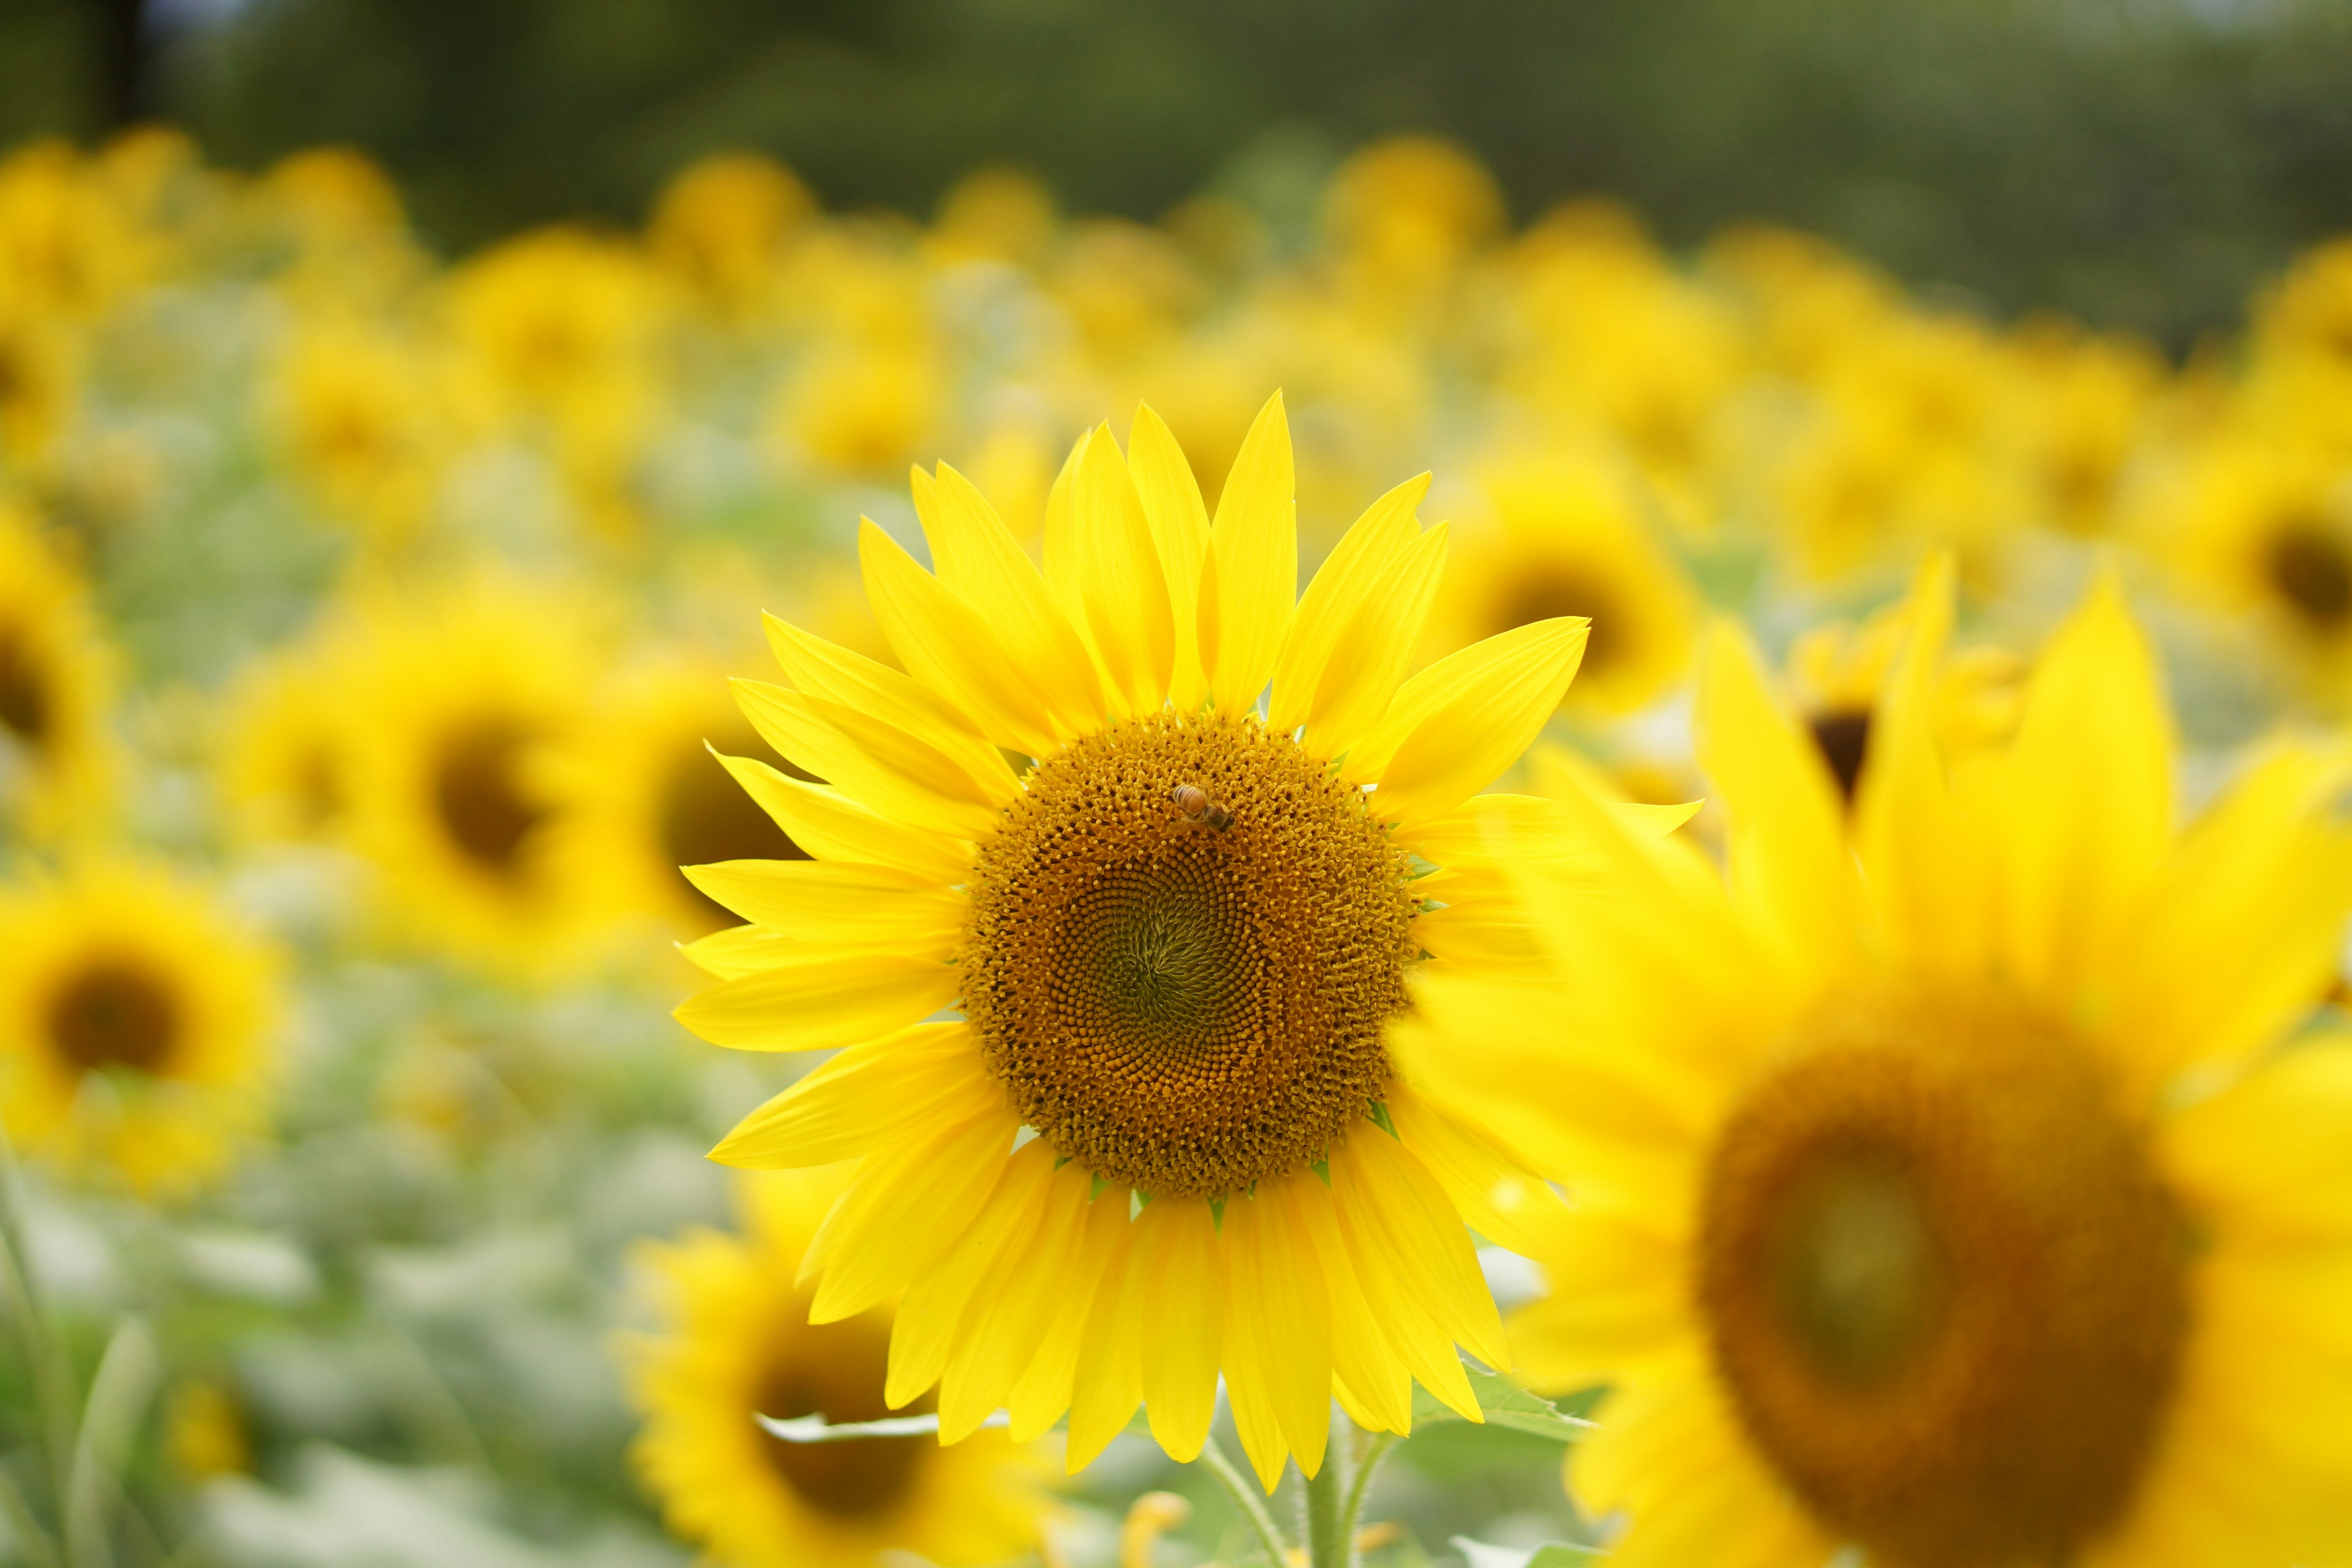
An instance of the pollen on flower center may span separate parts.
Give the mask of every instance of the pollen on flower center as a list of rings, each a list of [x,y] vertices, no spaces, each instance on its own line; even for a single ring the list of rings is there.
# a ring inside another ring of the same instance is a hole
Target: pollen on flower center
[[[752,1398],[758,1414],[786,1419],[817,1414],[832,1426],[877,1420],[893,1414],[884,1402],[888,1329],[865,1317],[810,1326],[796,1320],[806,1309],[803,1300],[792,1330],[771,1365],[763,1368]],[[771,1467],[805,1506],[835,1519],[851,1521],[884,1516],[903,1500],[916,1479],[927,1448],[936,1451],[936,1442],[919,1436],[872,1437],[818,1444],[788,1442],[761,1429],[761,1449]],[[928,1412],[933,1405],[928,1396],[897,1414]]]
[[[977,857],[964,1009],[1017,1110],[1056,1151],[1105,1178],[1160,1196],[1217,1196],[1312,1163],[1365,1114],[1390,1078],[1382,1026],[1404,1004],[1403,972],[1415,952],[1408,861],[1365,811],[1360,795],[1287,738],[1248,720],[1156,717],[1120,724],[1046,759]],[[1174,795],[1191,785],[1207,796],[1202,811],[1188,815]]]
[[[49,1035],[61,1058],[81,1072],[119,1066],[141,1072],[155,1072],[166,1063],[180,1035],[179,1008],[165,984],[141,965],[106,958],[89,964],[58,988],[48,1008]]]
[[[1856,1000],[1803,1032],[1787,1064],[1752,1090],[1718,1136],[1706,1178],[1696,1289],[1718,1368],[1751,1438],[1821,1518],[1897,1568],[2066,1561],[2124,1512],[2144,1469],[2176,1375],[2188,1325],[2185,1225],[2156,1177],[2142,1132],[2117,1113],[2100,1065],[2074,1039],[2002,1000],[1940,995]]]

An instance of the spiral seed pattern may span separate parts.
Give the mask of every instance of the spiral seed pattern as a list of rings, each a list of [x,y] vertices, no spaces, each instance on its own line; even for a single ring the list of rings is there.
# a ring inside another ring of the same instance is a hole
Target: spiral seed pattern
[[[1360,795],[1288,739],[1251,720],[1160,716],[1126,722],[1078,741],[1039,765],[1003,824],[979,850],[966,953],[965,1011],[1018,1113],[1058,1152],[1105,1178],[1160,1196],[1219,1196],[1314,1162],[1380,1098],[1390,1074],[1382,1027],[1405,1005],[1403,973],[1415,953],[1408,860],[1366,813]],[[1227,818],[1222,829],[1185,815],[1178,791],[1200,790]]]

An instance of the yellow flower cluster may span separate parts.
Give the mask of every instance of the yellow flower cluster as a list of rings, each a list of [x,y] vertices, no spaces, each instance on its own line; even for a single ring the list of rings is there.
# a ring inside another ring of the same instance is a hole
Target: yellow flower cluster
[[[1750,226],[1673,254],[1617,205],[1583,200],[1517,222],[1487,172],[1449,144],[1406,137],[1357,152],[1303,214],[1204,194],[1150,224],[1070,216],[1017,173],[972,174],[929,220],[832,211],[776,163],[727,154],[680,173],[638,231],[562,226],[444,262],[364,157],[325,149],[242,177],[152,130],[89,153],[43,142],[0,162],[0,1125],[42,1181],[194,1215],[293,1212],[295,1136],[444,1150],[494,1172],[602,1169],[648,1130],[723,1139],[742,1223],[635,1247],[617,1361],[643,1424],[631,1458],[669,1528],[728,1563],[992,1562],[1038,1543],[1047,1436],[1076,1469],[1133,1429],[1228,1475],[1252,1548],[1281,1549],[1216,1436],[1221,1411],[1263,1486],[1306,1476],[1318,1568],[1344,1559],[1359,1466],[1432,1420],[1567,1422],[1476,1363],[1606,1399],[1569,1477],[1626,1563],[1809,1568],[1847,1547],[1895,1564],[2323,1563],[2347,1549],[2351,1088],[2329,1005],[2352,870],[2337,821],[2352,688],[2352,239],[2283,261],[2242,331],[2188,356],[2054,319],[1998,323],[1801,235]],[[263,1464],[218,1346],[185,1368],[175,1442],[191,1479]],[[1538,1261],[1551,1289],[1507,1316],[1482,1276],[1506,1249]],[[805,1442],[752,1421],[851,1425],[898,1415],[938,1433]],[[1148,1491],[1128,1528],[1141,1557],[1185,1510]],[[616,1016],[644,1057],[594,1056]]]

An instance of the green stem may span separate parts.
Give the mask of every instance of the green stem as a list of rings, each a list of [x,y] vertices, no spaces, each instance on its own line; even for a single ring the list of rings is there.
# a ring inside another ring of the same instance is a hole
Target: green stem
[[[1316,1475],[1308,1479],[1306,1489],[1306,1508],[1310,1568],[1355,1568],[1352,1535],[1345,1504],[1350,1493],[1349,1456],[1355,1434],[1352,1424],[1335,1404],[1331,1412],[1331,1426],[1323,1460]]]
[[[1234,1467],[1212,1433],[1205,1438],[1199,1460],[1223,1487],[1235,1508],[1251,1527],[1271,1568],[1286,1568],[1286,1550],[1281,1536],[1252,1481]]]
[[[1343,1538],[1352,1543],[1359,1531],[1361,1510],[1370,1480],[1381,1463],[1398,1440],[1397,1435],[1391,1432],[1379,1432],[1370,1435],[1360,1455],[1357,1458],[1340,1521]]]

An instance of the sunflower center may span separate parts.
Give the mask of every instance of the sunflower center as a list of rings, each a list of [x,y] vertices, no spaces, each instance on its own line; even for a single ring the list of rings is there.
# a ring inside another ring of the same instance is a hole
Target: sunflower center
[[[1590,620],[1587,646],[1579,669],[1588,678],[1607,669],[1620,653],[1616,596],[1592,578],[1558,563],[1532,566],[1504,592],[1497,616],[1498,629],[1509,629],[1562,616],[1587,616]]]
[[[658,827],[666,863],[673,868],[740,859],[805,859],[809,858],[698,742],[675,758],[657,798]],[[677,884],[714,927],[737,923],[740,919],[677,874]],[[760,755],[768,750],[751,735],[731,736],[719,749],[734,755]],[[796,775],[800,771],[768,752],[767,757]]]
[[[94,962],[73,975],[53,994],[48,1012],[49,1035],[59,1057],[79,1073],[110,1068],[122,1068],[143,1073],[155,1073],[165,1065],[180,1035],[180,1012],[172,991],[159,977],[142,965],[106,957]]]
[[[2352,613],[2352,558],[2347,558],[2345,547],[2316,523],[2300,522],[2281,530],[2269,543],[2265,563],[2273,585],[2299,616],[2317,630],[2331,630],[2342,625]]]
[[[2185,1223],[2153,1171],[2144,1133],[2115,1110],[2108,1078],[2079,1042],[2005,1001],[1944,995],[1859,999],[1805,1030],[1790,1062],[1753,1089],[1717,1138],[1705,1182],[1696,1290],[1717,1365],[1750,1438],[1822,1521],[1895,1568],[1960,1568],[2067,1560],[2121,1516],[2140,1479],[2176,1382],[2188,1321]]]
[[[794,1324],[754,1392],[756,1411],[782,1419],[818,1415],[833,1425],[878,1420],[891,1414],[883,1398],[887,1362],[888,1330],[866,1317],[822,1324]],[[907,1497],[931,1440],[919,1436],[866,1438],[815,1444],[786,1442],[760,1427],[763,1456],[801,1502],[817,1511],[843,1521],[866,1521],[886,1514]],[[928,1394],[900,1415],[932,1409]]]
[[[1151,717],[1082,739],[1042,763],[976,859],[964,1010],[1020,1116],[1058,1152],[1103,1177],[1157,1195],[1215,1197],[1312,1163],[1364,1115],[1389,1080],[1382,1026],[1404,1005],[1403,971],[1415,954],[1408,861],[1365,811],[1361,795],[1293,742],[1250,720]]]
[[[0,725],[26,743],[38,745],[47,738],[50,724],[50,700],[43,670],[32,649],[25,646],[21,634],[11,628],[0,626]]]
[[[1853,800],[1868,750],[1872,716],[1866,709],[1830,709],[1813,716],[1809,726],[1820,753],[1829,766],[1846,801]]]
[[[483,869],[503,877],[517,871],[523,846],[547,813],[525,794],[519,773],[528,737],[520,726],[499,719],[460,731],[446,742],[437,758],[432,783],[436,814],[460,853]]]

